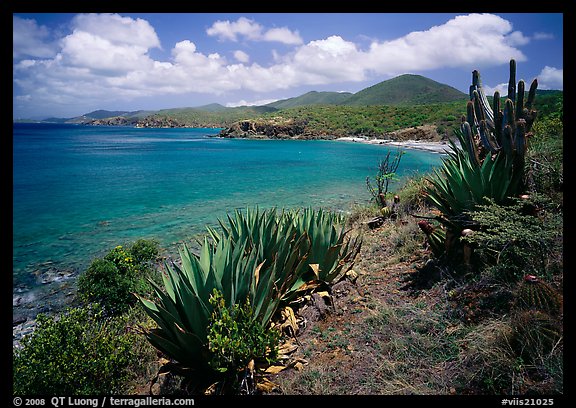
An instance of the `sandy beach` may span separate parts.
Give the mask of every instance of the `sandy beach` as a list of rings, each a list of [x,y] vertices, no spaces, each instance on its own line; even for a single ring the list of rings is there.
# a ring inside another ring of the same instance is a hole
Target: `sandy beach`
[[[355,142],[388,146],[397,146],[403,148],[417,149],[431,151],[439,153],[447,153],[450,149],[450,145],[445,142],[426,142],[414,140],[401,141],[397,141],[382,139],[371,138],[355,137],[343,137],[336,139],[338,141]]]

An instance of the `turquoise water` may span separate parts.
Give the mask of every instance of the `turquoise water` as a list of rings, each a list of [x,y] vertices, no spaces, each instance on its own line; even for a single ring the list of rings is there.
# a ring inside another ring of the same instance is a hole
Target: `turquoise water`
[[[346,142],[326,141],[247,140],[214,138],[220,129],[141,129],[122,127],[96,127],[69,125],[13,124],[13,269],[14,285],[34,286],[36,274],[48,269],[77,272],[84,270],[95,257],[101,256],[116,245],[125,245],[139,238],[158,239],[164,248],[173,247],[190,239],[233,209],[258,205],[262,208],[311,206],[346,211],[355,203],[367,203],[370,197],[365,184],[366,177],[375,175],[378,162],[388,152],[387,147]],[[405,150],[398,173],[400,177],[426,171],[440,163],[441,156],[431,152]]]

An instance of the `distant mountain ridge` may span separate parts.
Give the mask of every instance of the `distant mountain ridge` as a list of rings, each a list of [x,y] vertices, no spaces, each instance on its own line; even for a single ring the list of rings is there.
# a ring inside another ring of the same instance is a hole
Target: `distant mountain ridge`
[[[468,95],[452,87],[419,75],[405,74],[379,83],[364,89],[350,96],[343,104],[348,106],[369,105],[394,105],[421,104],[449,102],[465,99]]]
[[[118,111],[98,110],[73,118],[50,118],[42,120],[28,120],[32,122],[59,123],[93,124],[134,125],[154,116],[152,123],[159,116],[167,116],[175,119],[178,126],[182,119],[193,118],[190,125],[203,123],[212,127],[227,126],[231,121],[240,119],[243,114],[249,116],[293,108],[317,105],[348,106],[364,106],[387,105],[397,106],[410,105],[420,105],[468,100],[468,95],[448,85],[440,83],[420,75],[410,74],[404,74],[381,82],[354,93],[346,92],[311,91],[299,96],[276,101],[265,105],[255,106],[226,107],[217,103],[213,103],[196,107],[172,108],[153,111],[142,110],[134,111]],[[538,94],[547,92],[551,93],[563,91],[548,91],[538,90]]]
[[[330,92],[326,91],[322,92],[315,91],[311,91],[300,96],[276,101],[263,106],[273,107],[277,109],[291,108],[293,107],[317,104],[342,104],[353,94],[349,92]]]
[[[373,85],[356,93],[323,91],[311,91],[299,96],[277,101],[263,105],[249,107],[255,110],[263,112],[312,105],[341,105],[345,106],[414,104],[448,102],[467,98],[466,94],[448,86],[419,75],[405,74]],[[164,109],[155,111],[118,111],[98,110],[73,118],[50,118],[35,122],[66,123],[87,123],[115,118],[115,123],[119,122],[133,123],[135,119],[157,114],[170,114],[174,112],[198,112],[227,114],[235,109],[216,103],[212,103],[203,106],[193,107]]]

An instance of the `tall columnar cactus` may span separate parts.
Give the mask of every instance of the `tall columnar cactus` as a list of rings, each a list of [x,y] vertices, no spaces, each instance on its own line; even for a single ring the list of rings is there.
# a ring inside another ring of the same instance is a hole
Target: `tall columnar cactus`
[[[497,154],[504,154],[507,161],[512,164],[512,171],[511,184],[515,190],[521,188],[524,173],[525,155],[527,147],[527,140],[531,135],[530,131],[536,117],[537,112],[533,108],[538,81],[534,79],[531,84],[527,99],[525,99],[525,82],[521,79],[516,86],[516,64],[513,58],[510,62],[510,74],[508,88],[508,94],[502,111],[500,93],[495,91],[492,107],[487,99],[481,84],[480,74],[477,70],[473,70],[472,84],[469,90],[470,100],[467,105],[467,115],[463,116],[461,128],[465,141],[465,148],[472,159],[479,165],[488,157],[494,158]]]
[[[499,92],[495,92],[492,106],[488,100],[481,85],[480,74],[476,69],[472,74],[472,84],[470,88],[470,99],[467,104],[466,114],[462,116],[461,130],[455,132],[461,146],[450,141],[451,150],[443,161],[442,167],[433,171],[432,176],[427,179],[431,183],[425,189],[426,196],[443,214],[437,218],[446,229],[446,241],[445,246],[447,254],[455,253],[456,244],[463,230],[473,227],[467,213],[489,203],[504,204],[511,198],[519,195],[524,191],[525,159],[528,139],[531,135],[530,131],[537,114],[533,107],[537,86],[537,79],[532,82],[527,98],[525,98],[525,84],[521,79],[516,87],[516,62],[511,59],[508,93],[502,108]]]

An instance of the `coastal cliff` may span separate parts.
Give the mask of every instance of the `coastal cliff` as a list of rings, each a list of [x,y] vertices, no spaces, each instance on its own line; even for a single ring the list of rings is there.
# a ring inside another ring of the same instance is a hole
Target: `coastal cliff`
[[[298,139],[317,138],[318,135],[312,135],[306,132],[306,121],[297,121],[293,119],[275,118],[268,120],[244,120],[236,122],[229,127],[221,131],[218,136],[228,138],[262,138],[291,139]]]
[[[167,128],[190,127],[176,119],[167,117],[158,117],[153,115],[138,119],[131,117],[128,118],[120,116],[110,118],[98,119],[86,123],[87,125],[102,126],[133,126],[139,128]]]
[[[250,138],[295,139],[324,139],[331,140],[350,136],[349,132],[341,132],[335,131],[330,133],[309,128],[306,121],[298,121],[291,119],[274,118],[270,120],[243,120],[237,122],[220,132],[219,136],[226,138]],[[437,131],[437,127],[433,125],[423,125],[377,134],[371,133],[367,135],[360,134],[355,136],[373,138],[377,139],[398,141],[417,140],[434,142],[444,140],[446,135],[440,135]]]

